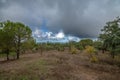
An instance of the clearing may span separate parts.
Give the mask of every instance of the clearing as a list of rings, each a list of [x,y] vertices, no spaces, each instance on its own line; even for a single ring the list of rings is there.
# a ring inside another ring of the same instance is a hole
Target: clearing
[[[78,54],[70,54],[69,51],[65,50],[64,52],[60,52],[55,50],[53,50],[49,51],[43,52],[42,56],[39,52],[34,53],[30,53],[24,54],[21,55],[19,60],[4,61],[3,62],[1,58],[0,67],[0,80],[120,80],[120,67],[116,66],[117,65],[112,65],[106,62],[102,63],[91,63],[87,58],[87,57],[84,52],[80,52],[79,50]],[[103,62],[105,58],[107,58],[106,56],[103,60]],[[100,54],[101,56],[103,55],[101,54]]]

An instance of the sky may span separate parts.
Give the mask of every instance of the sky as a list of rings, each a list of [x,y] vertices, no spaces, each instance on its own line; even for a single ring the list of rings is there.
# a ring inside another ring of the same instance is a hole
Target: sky
[[[38,42],[41,41],[61,41],[65,42],[69,40],[73,40],[78,41],[82,38],[97,38],[99,35],[101,30],[107,21],[110,21],[115,19],[115,17],[120,16],[120,0],[0,0],[0,21],[4,21],[9,20],[17,22],[21,22],[27,25],[31,28],[33,32],[33,36]]]

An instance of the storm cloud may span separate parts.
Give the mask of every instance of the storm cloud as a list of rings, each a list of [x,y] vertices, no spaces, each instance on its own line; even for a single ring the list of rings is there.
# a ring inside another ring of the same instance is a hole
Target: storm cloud
[[[25,23],[25,24],[30,26],[33,31],[37,28],[37,29],[41,29],[41,27],[45,27],[50,31],[55,32],[59,32],[61,29],[65,34],[70,35],[71,35],[79,37],[97,37],[103,27],[107,21],[112,20],[116,17],[119,16],[120,16],[120,0],[0,0],[0,21],[10,20],[15,21],[19,21]],[[45,22],[45,26],[41,26],[44,24]]]

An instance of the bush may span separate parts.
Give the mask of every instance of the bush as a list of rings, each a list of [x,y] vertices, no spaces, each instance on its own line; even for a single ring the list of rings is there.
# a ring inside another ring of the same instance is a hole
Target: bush
[[[59,51],[64,51],[64,47],[60,46],[56,49]]]
[[[94,47],[90,46],[86,46],[85,52],[86,52],[88,57],[91,63],[92,62],[98,62],[98,59],[96,55],[96,51]]]
[[[83,39],[80,41],[80,45],[85,49],[86,46],[92,46],[93,44],[93,40],[89,39]]]
[[[84,50],[84,47],[82,46],[80,46],[76,49],[83,50]]]
[[[90,59],[90,62],[98,62],[98,58],[96,56],[92,56]]]
[[[102,48],[103,43],[100,41],[94,41],[93,45],[96,49],[101,50]]]
[[[93,54],[95,52],[95,48],[91,46],[86,46],[85,51],[90,54]]]
[[[77,54],[77,49],[73,46],[71,46],[71,51],[70,49],[71,54]]]

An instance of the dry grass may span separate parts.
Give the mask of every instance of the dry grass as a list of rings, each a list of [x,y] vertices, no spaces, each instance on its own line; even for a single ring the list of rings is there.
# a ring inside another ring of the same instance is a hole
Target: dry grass
[[[38,51],[37,53],[23,54],[19,60],[15,60],[6,62],[0,62],[0,80],[120,80],[120,67],[116,66],[118,65],[113,65],[108,62],[112,62],[111,61],[109,56],[105,54],[102,54],[98,53],[99,57],[99,62],[97,63],[91,63],[88,59],[84,53],[85,52],[77,52],[80,54],[71,54],[66,50],[63,52],[59,52],[55,50],[53,51],[43,52],[43,55],[41,55]]]

